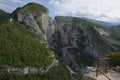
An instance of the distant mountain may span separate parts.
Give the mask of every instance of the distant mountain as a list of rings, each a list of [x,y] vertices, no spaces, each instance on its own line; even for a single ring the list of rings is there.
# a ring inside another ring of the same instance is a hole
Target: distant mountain
[[[95,20],[94,19],[82,18],[86,20],[94,23],[97,24],[107,27],[116,26],[117,24],[107,22],[103,21]]]
[[[110,29],[109,29],[111,33],[111,35],[112,37],[120,42],[120,25],[115,26],[110,27]]]
[[[115,27],[120,28],[120,24]]]
[[[10,14],[0,9],[0,22],[6,21],[7,17],[8,18],[9,15]]]
[[[5,14],[6,12],[0,9],[0,14]]]

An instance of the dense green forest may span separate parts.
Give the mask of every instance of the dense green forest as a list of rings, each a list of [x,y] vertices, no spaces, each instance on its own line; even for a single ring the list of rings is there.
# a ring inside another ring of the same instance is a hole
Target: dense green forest
[[[37,36],[29,31],[28,27],[23,25],[18,22],[6,22],[0,25],[0,64],[6,67],[24,67],[22,68],[29,66],[33,66],[47,68],[52,62],[54,58],[50,57],[48,57],[54,53],[48,48],[47,49],[47,45],[45,39],[41,36]]]

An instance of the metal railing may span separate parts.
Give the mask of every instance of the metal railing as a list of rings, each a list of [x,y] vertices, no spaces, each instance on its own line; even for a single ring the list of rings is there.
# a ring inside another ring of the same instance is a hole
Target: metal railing
[[[96,65],[96,69],[97,67],[96,72],[96,78],[99,74],[99,73],[105,76],[108,80],[112,80],[107,74],[109,70],[111,70],[115,72],[117,75],[118,73],[118,77],[120,73],[120,70],[108,64],[109,58],[96,58],[96,62],[97,60]]]

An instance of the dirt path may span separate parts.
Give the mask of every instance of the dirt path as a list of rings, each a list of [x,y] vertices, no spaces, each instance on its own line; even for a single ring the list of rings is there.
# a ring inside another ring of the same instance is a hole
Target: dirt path
[[[100,75],[95,79],[100,80],[110,80],[104,76],[104,75]]]

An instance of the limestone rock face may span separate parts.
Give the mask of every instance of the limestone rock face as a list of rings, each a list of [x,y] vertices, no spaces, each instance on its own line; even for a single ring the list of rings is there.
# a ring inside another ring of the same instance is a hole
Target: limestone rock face
[[[54,32],[55,27],[54,22],[49,16],[49,11],[46,9],[42,11],[44,12],[39,11],[41,12],[37,11],[33,11],[32,13],[30,9],[31,5],[37,6],[35,5],[33,4],[35,3],[31,3],[27,5],[22,8],[17,9],[16,11],[17,13],[16,12],[17,16],[16,14],[17,20],[26,25],[28,25],[29,28],[30,26],[30,31],[38,35],[42,35],[45,39],[46,41],[47,39],[48,44],[51,43],[51,39],[52,41],[51,37]],[[40,4],[39,6],[36,8],[39,8]]]
[[[30,27],[30,31],[35,33],[35,34],[44,36],[44,37],[47,41],[47,37],[48,39],[51,37],[49,37],[54,31],[54,23],[50,17],[49,16],[49,11],[47,10],[48,9],[40,5],[34,3],[30,3],[21,8],[19,8],[15,11],[14,12],[12,16],[13,16],[15,15],[18,21],[19,21],[24,24],[29,26]]]
[[[39,26],[34,18],[35,17],[31,14],[25,14],[24,12],[20,12],[19,10],[18,15],[18,21],[19,21],[29,26],[31,26],[31,30],[35,30],[33,31],[37,34],[41,34],[41,30],[40,30]],[[40,17],[41,17],[41,16],[40,15]],[[42,19],[41,18],[41,20],[42,20]],[[41,22],[41,21],[40,20],[40,22]]]
[[[110,36],[109,33],[108,33],[102,29],[100,28],[96,28],[95,26],[96,31],[98,31],[100,35]]]
[[[97,25],[92,24],[78,18],[74,18],[58,16],[58,17],[55,18],[55,31],[53,35],[52,36],[52,42],[50,43],[50,47],[60,56],[64,63],[68,65],[73,68],[83,66],[91,65],[90,61],[91,62],[93,61],[93,57],[102,57],[107,56],[110,52],[115,51],[117,51],[117,47],[113,45],[102,36],[110,36],[110,34]]]

